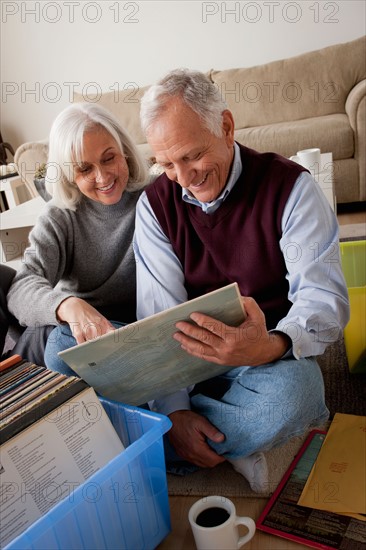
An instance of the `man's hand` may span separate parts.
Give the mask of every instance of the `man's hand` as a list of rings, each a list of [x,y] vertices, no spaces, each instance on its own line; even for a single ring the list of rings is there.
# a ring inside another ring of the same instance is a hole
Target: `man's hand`
[[[181,347],[190,354],[221,365],[236,366],[256,366],[270,362],[282,357],[292,344],[289,336],[279,332],[271,333],[267,331],[264,314],[254,299],[247,297],[242,297],[244,308],[247,314],[245,321],[238,327],[231,327],[209,316],[199,313],[194,313],[190,316],[195,324],[182,321],[175,323],[180,332],[174,333],[174,338],[181,343]]]
[[[78,344],[93,339],[114,329],[113,325],[94,308],[84,300],[74,297],[69,297],[62,302],[57,309],[57,317],[59,321],[67,322],[70,326],[72,333]]]
[[[207,444],[206,439],[210,439],[216,442],[222,442],[226,437],[220,432],[204,417],[190,410],[180,410],[174,412],[169,415],[173,425],[168,433],[169,439],[175,450],[182,458],[201,467],[213,467],[222,462],[225,462],[225,458],[219,455]]]

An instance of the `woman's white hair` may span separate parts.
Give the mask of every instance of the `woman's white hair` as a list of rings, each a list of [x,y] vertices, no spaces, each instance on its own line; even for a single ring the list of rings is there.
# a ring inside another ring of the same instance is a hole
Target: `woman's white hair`
[[[46,188],[51,193],[53,200],[59,207],[75,210],[82,195],[79,189],[74,182],[74,167],[82,162],[84,133],[103,128],[112,136],[126,159],[129,171],[129,176],[126,190],[133,191],[145,187],[147,180],[147,168],[146,163],[131,139],[113,115],[101,106],[90,103],[76,103],[67,107],[56,117],[51,128],[49,140],[49,148],[46,179]]]
[[[144,95],[141,101],[141,107],[140,111],[141,125],[146,136],[149,131],[149,127],[155,123],[158,118],[164,111],[166,105],[172,97],[180,97],[200,118],[205,128],[219,138],[222,134],[222,112],[227,109],[227,105],[223,99],[217,86],[208,79],[203,73],[186,69],[177,69],[170,72],[156,84],[151,86]]]

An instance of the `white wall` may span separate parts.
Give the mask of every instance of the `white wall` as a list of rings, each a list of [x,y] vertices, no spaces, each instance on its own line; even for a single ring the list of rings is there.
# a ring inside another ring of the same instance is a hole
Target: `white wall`
[[[256,65],[357,38],[365,34],[365,0],[278,1],[207,2],[195,1],[105,1],[70,0],[60,1],[1,1],[1,71],[2,87],[1,110],[1,131],[4,139],[16,147],[24,142],[47,138],[54,116],[70,101],[73,89],[86,92],[114,90],[149,84],[174,67],[184,66],[204,71],[214,68],[221,69]]]

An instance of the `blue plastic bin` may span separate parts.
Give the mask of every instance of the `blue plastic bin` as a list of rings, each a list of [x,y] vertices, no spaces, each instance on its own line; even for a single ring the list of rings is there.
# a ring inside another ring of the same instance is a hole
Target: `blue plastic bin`
[[[38,520],[22,534],[5,547],[6,550],[54,550],[82,549],[89,550],[123,550],[154,549],[171,531],[163,441],[163,434],[169,430],[171,423],[167,417],[138,408],[128,406],[112,401],[100,399],[126,449],[91,477],[71,494],[52,508],[47,514]]]

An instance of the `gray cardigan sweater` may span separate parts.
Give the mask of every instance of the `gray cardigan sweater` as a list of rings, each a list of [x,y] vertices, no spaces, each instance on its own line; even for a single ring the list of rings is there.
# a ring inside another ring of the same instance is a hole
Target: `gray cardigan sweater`
[[[102,313],[107,319],[128,322],[135,320],[136,310],[135,262],[133,254],[132,243],[135,220],[135,205],[142,191],[132,192],[125,191],[119,203],[112,205],[102,205],[83,196],[76,211],[58,208],[50,202],[29,235],[30,245],[25,252],[24,264],[15,277],[8,293],[8,309],[19,321],[22,326],[58,325],[55,312],[62,301],[71,296],[82,298]]]

